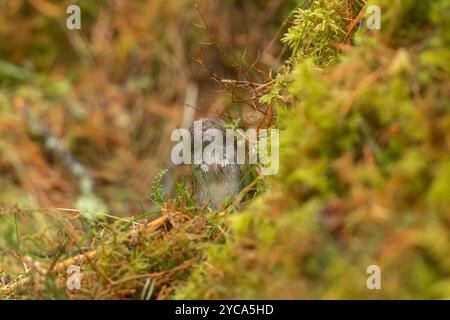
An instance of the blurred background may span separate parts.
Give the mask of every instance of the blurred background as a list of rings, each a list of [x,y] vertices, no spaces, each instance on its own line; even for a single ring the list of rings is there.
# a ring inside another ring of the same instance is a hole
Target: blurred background
[[[81,9],[81,30],[66,29],[68,1],[32,0],[0,0],[0,298],[10,296],[22,298],[141,299],[193,298],[204,299],[407,299],[450,299],[450,75],[450,1],[376,0],[381,13],[381,30],[365,28],[367,0],[218,0],[76,1]],[[269,113],[276,107],[276,127],[281,130],[279,174],[263,180],[263,191],[237,214],[204,210],[187,204],[185,191],[175,202],[159,197],[159,217],[146,224],[155,211],[148,196],[161,192],[160,173],[170,167],[171,131],[199,117],[218,116],[243,128],[271,124],[261,113]],[[64,269],[78,253],[85,258],[82,290],[75,292],[65,289]],[[115,216],[115,220],[91,229],[78,209],[83,208]],[[369,290],[367,267],[376,265],[382,272],[382,290]]]
[[[195,107],[195,117],[218,115],[225,119],[240,119],[246,111],[245,103],[240,102],[219,79],[233,79],[266,83],[280,66],[285,58],[279,39],[289,13],[300,1],[268,0],[221,0],[77,1],[81,9],[81,30],[66,29],[67,8],[74,1],[24,0],[1,0],[0,7],[0,206],[7,208],[16,205],[34,208],[64,208],[85,207],[107,211],[115,215],[132,215],[151,205],[146,197],[153,177],[168,165],[171,131],[182,123],[182,118],[187,108]],[[186,95],[194,96],[195,106],[185,106]]]

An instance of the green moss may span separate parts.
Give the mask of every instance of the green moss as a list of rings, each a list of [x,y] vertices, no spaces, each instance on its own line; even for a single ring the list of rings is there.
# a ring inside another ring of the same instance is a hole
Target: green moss
[[[448,222],[450,218],[450,187],[448,142],[450,114],[448,106],[448,33],[443,27],[449,21],[441,13],[450,10],[445,1],[427,2],[405,1],[399,2],[379,1],[383,18],[381,35],[372,34],[366,30],[358,30],[358,45],[343,56],[326,44],[341,40],[346,26],[329,10],[343,1],[314,1],[310,8],[296,11],[296,20],[284,39],[293,51],[288,67],[268,97],[290,96],[294,102],[289,108],[280,102],[278,126],[284,129],[281,136],[280,173],[268,180],[267,192],[240,214],[232,217],[230,234],[225,245],[212,245],[208,252],[205,264],[201,264],[191,277],[188,285],[179,287],[174,298],[227,298],[231,299],[310,298],[449,298],[450,266],[448,256],[450,245]],[[373,264],[380,265],[382,274],[382,290],[368,290],[366,286],[366,268]]]
[[[450,115],[448,85],[449,28],[446,13],[450,8],[446,1],[377,1],[382,10],[382,29],[378,33],[360,28],[353,39],[346,33],[362,6],[362,1],[316,1],[294,11],[294,21],[284,38],[293,53],[275,79],[272,90],[260,100],[265,103],[277,103],[278,127],[282,129],[279,174],[265,179],[265,192],[253,200],[242,212],[233,214],[204,212],[194,204],[182,184],[177,185],[178,199],[164,203],[160,174],[152,187],[152,197],[169,221],[155,229],[138,228],[133,222],[144,223],[143,216],[133,221],[120,221],[83,235],[76,234],[82,227],[60,219],[38,225],[34,213],[27,212],[32,218],[14,219],[2,224],[4,237],[0,245],[23,252],[49,267],[53,260],[71,256],[86,244],[98,250],[94,260],[83,266],[85,274],[82,290],[75,292],[61,290],[63,277],[33,275],[34,281],[13,294],[14,298],[143,298],[252,299],[421,298],[444,299],[450,297],[450,232],[450,162],[449,149]],[[366,268],[374,264],[379,265],[382,273],[382,290],[368,290]],[[343,53],[337,44],[357,44]],[[13,262],[6,255],[1,257],[2,266],[9,266]],[[49,232],[58,229],[54,225],[63,225],[62,232]],[[43,229],[48,232],[46,237],[39,236]],[[69,236],[74,243],[66,245]]]

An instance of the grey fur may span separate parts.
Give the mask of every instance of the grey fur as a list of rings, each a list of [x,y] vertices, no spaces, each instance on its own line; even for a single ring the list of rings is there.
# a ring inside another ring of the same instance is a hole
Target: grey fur
[[[243,166],[233,163],[225,153],[222,163],[213,164],[209,165],[205,164],[192,164],[191,166],[194,182],[195,194],[199,204],[206,205],[215,210],[219,209],[230,204],[240,192],[246,184],[244,180],[245,171]],[[209,129],[217,129],[222,132],[224,139],[224,147],[226,146],[225,135],[225,122],[217,118],[203,118],[196,121],[202,121],[202,129],[195,131],[193,126],[191,130],[192,144],[192,149],[195,153],[194,144],[194,137],[201,134],[205,135],[205,131]],[[203,140],[202,151],[211,142]],[[210,155],[212,159],[214,155]]]

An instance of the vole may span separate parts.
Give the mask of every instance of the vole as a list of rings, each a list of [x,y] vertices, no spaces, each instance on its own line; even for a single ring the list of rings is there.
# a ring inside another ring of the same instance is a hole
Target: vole
[[[203,155],[203,162],[195,164],[193,160],[191,167],[194,184],[194,192],[198,203],[202,205],[208,205],[211,209],[218,210],[232,203],[240,192],[248,183],[248,179],[246,173],[248,173],[248,167],[244,165],[236,163],[236,148],[234,148],[234,154],[227,154],[226,149],[227,144],[235,143],[235,141],[226,141],[226,133],[225,122],[218,118],[203,118],[194,122],[191,128],[191,146],[194,156],[195,152]],[[214,138],[214,130],[218,130],[222,134],[223,140],[223,156],[220,160],[215,153],[206,148]],[[202,136],[202,143],[197,145],[193,142],[198,139]],[[211,164],[207,164],[208,159]],[[201,127],[198,123],[201,122]]]

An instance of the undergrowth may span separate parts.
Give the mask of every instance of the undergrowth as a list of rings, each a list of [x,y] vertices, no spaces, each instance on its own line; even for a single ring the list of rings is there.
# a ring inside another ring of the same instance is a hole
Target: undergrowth
[[[74,221],[54,219],[59,228],[48,227],[44,233],[33,221],[43,220],[42,215],[20,209],[1,216],[8,223],[0,224],[7,239],[0,248],[9,248],[8,257],[1,255],[2,266],[12,264],[11,255],[24,261],[28,270],[20,275],[18,267],[14,276],[1,274],[5,285],[0,291],[4,298],[30,298],[165,299],[170,298],[227,299],[450,298],[450,210],[450,166],[449,51],[450,37],[447,15],[450,9],[446,1],[376,1],[383,11],[381,32],[352,27],[365,1],[336,0],[332,1],[314,0],[294,11],[294,21],[283,38],[293,53],[273,82],[272,90],[260,100],[276,105],[277,127],[281,128],[280,173],[265,180],[265,192],[254,199],[240,213],[212,212],[195,206],[182,184],[177,185],[178,197],[167,201],[162,193],[160,176],[155,182],[151,197],[160,209],[133,219],[102,222],[98,228],[85,234],[75,212]],[[65,285],[67,263],[82,264],[84,273],[81,290],[68,290]],[[376,264],[382,269],[382,290],[367,290],[367,267]],[[82,253],[76,260],[66,260],[76,253]],[[19,220],[25,212],[28,218]]]
[[[196,267],[187,286],[178,289],[175,298],[226,299],[330,299],[413,298],[448,299],[450,295],[450,229],[449,140],[450,124],[448,63],[450,36],[446,15],[450,8],[445,1],[422,2],[410,1],[375,1],[381,8],[383,19],[381,33],[360,28],[354,36],[355,46],[345,48],[345,55],[336,48],[336,42],[345,38],[342,16],[333,13],[331,7],[345,8],[348,1],[314,1],[310,8],[297,11],[295,24],[284,37],[294,52],[285,72],[266,99],[278,102],[278,126],[284,129],[281,135],[281,170],[266,185],[269,191],[255,201],[243,212],[228,218],[231,232],[226,245],[210,245],[205,262]],[[381,271],[381,290],[368,290],[366,269],[371,265],[378,265]],[[326,35],[321,34],[327,27],[330,32]]]

